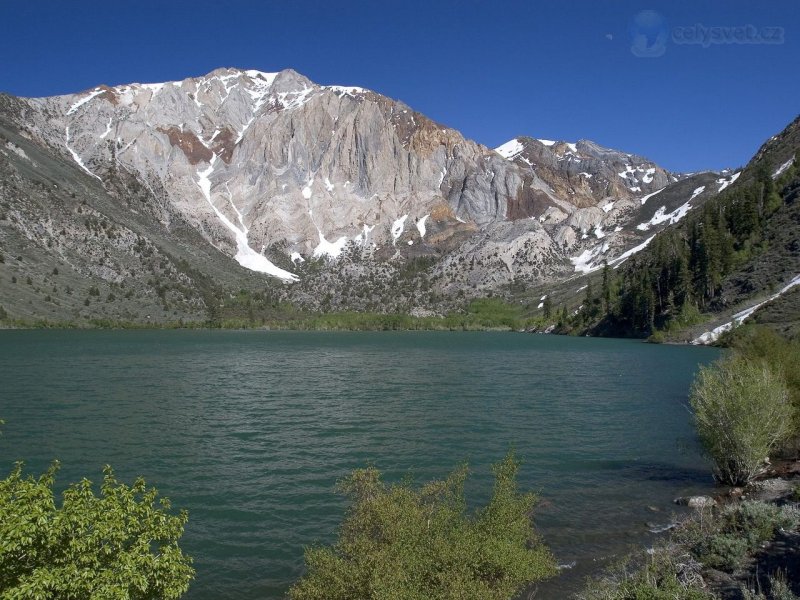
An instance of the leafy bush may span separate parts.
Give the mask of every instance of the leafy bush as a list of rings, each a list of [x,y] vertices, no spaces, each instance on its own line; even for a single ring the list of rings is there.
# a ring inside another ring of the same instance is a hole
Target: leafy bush
[[[726,506],[715,515],[707,515],[703,521],[693,523],[682,531],[683,540],[691,546],[693,554],[705,565],[731,571],[742,565],[747,556],[757,551],[763,542],[771,540],[779,529],[796,530],[800,524],[800,511],[790,505],[780,507],[774,504],[756,501],[746,501],[741,503]]]
[[[711,536],[695,548],[695,552],[705,565],[726,570],[733,570],[742,563],[750,548],[747,540],[739,535],[719,533]]]
[[[731,342],[732,346],[741,354],[753,360],[758,359],[765,360],[774,371],[784,376],[789,390],[790,399],[796,408],[800,408],[800,369],[796,369],[800,361],[800,340],[789,340],[770,329],[759,325],[746,325],[733,330],[734,335]]]
[[[95,496],[88,479],[72,485],[64,492],[62,505],[57,507],[52,488],[58,467],[57,462],[38,479],[22,476],[22,465],[18,464],[9,476],[0,482],[0,590],[3,598],[44,600],[90,598],[129,600],[177,599],[186,591],[194,574],[189,557],[183,554],[178,545],[187,517],[185,512],[175,515],[169,514],[170,504],[166,498],[157,499],[157,490],[146,488],[144,480],[139,479],[130,487],[117,482],[110,467],[105,467],[100,497]]]
[[[654,548],[643,564],[639,565],[633,563],[629,560],[617,566],[606,576],[588,582],[586,588],[577,596],[581,600],[712,600],[716,597],[705,589],[699,572],[701,566],[676,545],[670,544],[662,544]]]
[[[511,599],[528,584],[556,574],[555,562],[549,551],[533,534],[531,510],[535,503],[535,495],[518,493],[516,486],[517,463],[511,454],[494,467],[495,485],[490,503],[472,516],[467,515],[463,488],[467,473],[466,467],[459,468],[443,481],[434,481],[417,490],[408,483],[388,485],[381,481],[379,472],[374,468],[356,470],[339,484],[339,490],[353,501],[340,531],[339,540],[331,547],[310,547],[305,554],[307,573],[288,593],[292,600],[360,600],[396,598],[425,600],[448,599],[476,600]]]
[[[769,587],[769,597],[761,592],[755,592],[747,590],[743,591],[744,600],[800,600],[793,592],[786,579],[785,573],[768,577]]]
[[[734,329],[729,338],[729,344],[739,353],[751,359],[757,359],[765,361],[775,373],[782,375],[788,388],[790,402],[794,408],[796,420],[793,424],[793,434],[791,439],[783,445],[781,451],[790,456],[800,456],[800,420],[796,419],[800,416],[800,371],[797,367],[800,363],[800,340],[788,340],[771,329],[760,325],[749,324]]]
[[[715,464],[715,476],[720,482],[735,485],[744,485],[757,474],[765,459],[791,433],[793,412],[788,396],[788,390],[782,378],[761,361],[752,361],[735,355],[708,367],[702,367],[692,387],[690,399],[698,432],[705,448]]]

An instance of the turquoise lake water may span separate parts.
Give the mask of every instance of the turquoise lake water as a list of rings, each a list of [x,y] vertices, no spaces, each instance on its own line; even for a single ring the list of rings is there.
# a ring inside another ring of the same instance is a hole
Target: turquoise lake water
[[[707,348],[650,345],[635,341],[502,333],[388,332],[360,333],[237,331],[4,331],[0,333],[0,418],[7,420],[0,441],[0,473],[3,477],[17,459],[25,459],[29,472],[41,472],[55,457],[62,461],[59,485],[86,477],[99,482],[106,462],[128,483],[139,474],[191,515],[181,546],[194,557],[197,574],[187,600],[279,599],[302,572],[303,545],[332,542],[345,507],[333,489],[336,481],[353,469],[374,463],[392,481],[411,473],[420,481],[443,476],[465,460],[474,472],[466,489],[471,504],[486,501],[491,485],[490,467],[512,447],[523,461],[518,484],[541,494],[535,524],[562,564],[575,565],[541,588],[537,598],[562,598],[629,547],[653,542],[651,530],[670,521],[675,496],[712,489],[709,466],[700,455],[685,398],[698,365],[715,360],[719,351]]]

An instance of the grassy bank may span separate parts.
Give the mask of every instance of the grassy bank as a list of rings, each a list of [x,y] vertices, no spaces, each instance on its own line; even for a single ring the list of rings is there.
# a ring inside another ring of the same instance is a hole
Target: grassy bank
[[[669,537],[647,551],[626,558],[601,577],[588,581],[584,591],[577,596],[582,600],[714,600],[726,598],[740,598],[746,600],[796,600],[800,591],[800,570],[793,567],[800,542],[800,505],[795,501],[798,497],[798,489],[769,500],[742,500],[730,495],[722,505],[702,508],[675,526]],[[751,494],[758,494],[756,489],[747,490]]]

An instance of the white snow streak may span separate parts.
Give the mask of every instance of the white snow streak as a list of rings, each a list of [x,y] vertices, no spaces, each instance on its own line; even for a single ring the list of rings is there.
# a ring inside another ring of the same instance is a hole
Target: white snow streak
[[[240,265],[248,269],[277,277],[285,281],[296,281],[300,278],[295,275],[276,266],[265,257],[249,247],[247,237],[248,230],[242,222],[242,230],[232,222],[213,204],[211,197],[211,182],[209,178],[214,170],[214,164],[217,157],[213,156],[208,168],[197,173],[199,179],[197,183],[209,205],[223,224],[234,234],[237,244],[237,253],[234,258]],[[240,220],[241,216],[237,210]]]
[[[324,236],[321,230],[318,227],[319,243],[313,252],[313,257],[317,258],[324,256],[328,256],[334,259],[340,255],[344,248],[348,240],[345,236],[340,237],[336,242],[329,242]]]
[[[104,139],[111,133],[113,117],[109,117],[109,120],[105,131],[100,137],[100,139]]]
[[[609,262],[609,264],[614,264],[615,269],[626,260],[631,256],[647,247],[652,240],[654,239],[655,235],[645,240],[644,242],[632,248],[624,253],[618,257]]]
[[[794,162],[794,157],[792,157],[778,168],[772,176],[774,179],[778,177],[790,167]]]
[[[768,299],[735,314],[732,321],[728,322],[709,331],[694,339],[691,343],[695,345],[705,345],[717,341],[721,334],[726,332],[738,326],[748,318],[761,307],[776,299],[794,287],[800,284],[800,275],[796,275],[783,289],[769,297]]]
[[[368,91],[363,88],[354,86],[338,86],[334,85],[332,86],[326,86],[323,88],[333,92],[339,95],[345,95],[353,97],[357,94],[365,93]]]
[[[505,158],[511,160],[523,152],[524,148],[517,138],[515,138],[494,149],[495,151]]]
[[[722,192],[726,188],[737,180],[741,174],[741,172],[734,173],[729,179],[725,178],[718,179],[716,182],[720,186],[717,192]]]
[[[576,272],[589,273],[600,268],[603,264],[593,264],[594,259],[605,253],[609,248],[608,242],[593,248],[586,250],[579,256],[570,258],[570,260],[574,266]]]
[[[668,221],[670,225],[676,223],[681,219],[692,209],[691,200],[669,213],[666,213],[666,206],[661,206],[649,221],[644,223],[640,223],[636,228],[641,231],[646,231],[650,229],[650,227]]]
[[[235,144],[237,144],[242,140],[245,133],[249,127],[253,122],[255,118],[256,117],[251,117],[238,134]]]
[[[426,234],[426,227],[425,223],[430,216],[429,214],[424,216],[416,222],[416,226],[420,234],[420,237],[423,238]]]
[[[408,216],[407,214],[401,217],[393,222],[391,229],[391,234],[393,238],[393,245],[397,241],[402,234],[404,229],[404,224]]]
[[[658,194],[665,189],[666,189],[666,185],[665,187],[646,195],[642,197],[640,201],[641,205],[644,205],[648,199]]]
[[[102,182],[102,179],[98,176],[89,170],[75,150],[72,149],[69,145],[69,137],[70,139],[69,127],[66,128],[65,146],[72,156],[74,160],[86,173]]]
[[[700,186],[694,190],[692,195],[689,201],[690,202],[696,197],[705,191],[705,186]]]
[[[271,73],[263,72],[256,70],[245,70],[244,72],[249,78],[257,80],[260,84],[263,80],[263,84],[268,86],[272,84],[279,73]]]
[[[97,96],[103,93],[105,91],[102,89],[96,89],[72,105],[66,114],[70,115],[74,113],[82,106],[90,101]]]

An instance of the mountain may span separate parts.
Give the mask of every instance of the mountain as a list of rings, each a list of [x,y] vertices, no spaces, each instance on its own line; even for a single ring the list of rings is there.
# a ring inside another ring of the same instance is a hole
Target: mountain
[[[204,76],[160,84],[101,85],[77,94],[35,99],[0,96],[0,242],[6,262],[0,263],[0,276],[17,284],[1,286],[0,303],[13,317],[83,320],[94,318],[142,320],[199,319],[217,311],[235,289],[257,290],[270,307],[288,302],[300,308],[375,310],[448,309],[464,299],[502,290],[515,282],[548,282],[599,268],[603,260],[620,262],[647,244],[655,232],[678,220],[734,179],[735,174],[672,174],[642,157],[608,149],[586,139],[573,144],[520,137],[492,151],[396,101],[364,88],[319,85],[290,69],[275,73],[220,68]],[[410,292],[397,284],[413,274]]]
[[[585,298],[581,303],[583,308],[574,323],[597,333],[664,336],[668,338],[703,343],[713,342],[723,333],[748,319],[766,323],[790,336],[800,332],[800,187],[800,122],[800,117],[766,142],[742,171],[724,181],[718,194],[675,226],[659,233],[650,245],[616,273],[604,272],[601,297]]]

